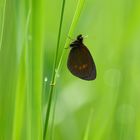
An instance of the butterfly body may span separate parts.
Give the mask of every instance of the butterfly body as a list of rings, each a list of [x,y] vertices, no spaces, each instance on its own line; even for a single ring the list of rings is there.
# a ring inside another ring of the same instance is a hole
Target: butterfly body
[[[76,76],[84,80],[94,80],[96,77],[96,67],[92,57],[88,49],[83,43],[83,39],[82,35],[78,35],[80,36],[77,36],[77,40],[76,40],[70,44],[70,47],[71,49],[68,57],[67,66],[71,73]]]

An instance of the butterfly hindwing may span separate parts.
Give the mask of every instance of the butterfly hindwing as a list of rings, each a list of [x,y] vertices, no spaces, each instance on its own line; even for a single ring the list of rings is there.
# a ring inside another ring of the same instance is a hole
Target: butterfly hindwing
[[[86,46],[85,47],[82,43],[81,46],[71,48],[71,50],[69,54],[67,64],[68,68],[72,74],[82,79],[87,80],[92,80],[96,78],[96,70],[94,62],[92,57],[89,51]]]

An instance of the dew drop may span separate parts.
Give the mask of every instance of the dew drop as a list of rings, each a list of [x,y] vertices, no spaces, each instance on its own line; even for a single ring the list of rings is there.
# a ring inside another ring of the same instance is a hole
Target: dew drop
[[[48,78],[46,76],[44,79],[44,82],[47,82],[48,80]]]

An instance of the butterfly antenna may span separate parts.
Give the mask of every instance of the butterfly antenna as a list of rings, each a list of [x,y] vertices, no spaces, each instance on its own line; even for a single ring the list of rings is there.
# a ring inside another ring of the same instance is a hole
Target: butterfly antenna
[[[88,35],[86,35],[82,37],[85,39],[88,38]]]

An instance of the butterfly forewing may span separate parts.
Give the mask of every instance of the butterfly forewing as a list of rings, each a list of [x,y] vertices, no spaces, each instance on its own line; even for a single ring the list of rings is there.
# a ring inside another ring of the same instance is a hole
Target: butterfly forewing
[[[94,62],[92,57],[89,51],[86,46],[85,47],[82,43],[81,46],[75,47],[72,48],[69,54],[68,59],[67,65],[72,74],[73,74],[78,77],[85,80],[92,80],[96,78],[96,70]]]

